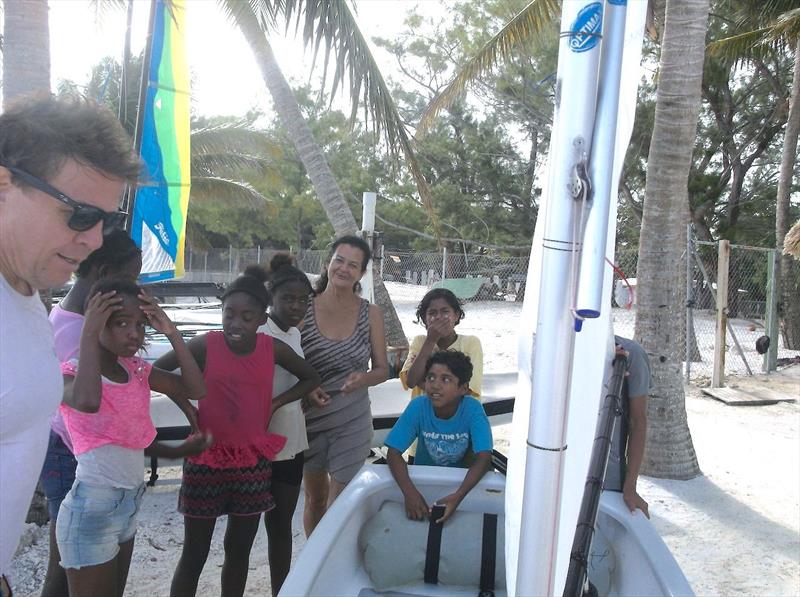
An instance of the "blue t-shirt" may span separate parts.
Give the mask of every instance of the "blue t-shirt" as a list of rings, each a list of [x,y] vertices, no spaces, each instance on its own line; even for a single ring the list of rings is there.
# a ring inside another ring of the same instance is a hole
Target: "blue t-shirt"
[[[449,419],[437,418],[429,398],[423,395],[416,398],[411,401],[390,432],[385,442],[387,446],[403,452],[412,444],[415,439],[419,440],[414,464],[458,467],[464,465],[464,459],[470,449],[475,453],[483,451],[491,451],[493,447],[491,428],[483,407],[478,400],[470,396],[464,396],[455,414]]]

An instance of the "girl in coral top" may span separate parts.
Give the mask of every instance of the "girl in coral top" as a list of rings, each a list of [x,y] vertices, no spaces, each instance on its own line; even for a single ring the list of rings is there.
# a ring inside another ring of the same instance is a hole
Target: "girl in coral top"
[[[258,327],[266,323],[269,298],[265,285],[266,273],[257,266],[251,266],[227,288],[222,297],[222,330],[195,337],[187,345],[202,369],[208,392],[199,406],[198,424],[215,438],[213,445],[201,455],[185,459],[178,508],[184,515],[185,536],[182,554],[172,580],[171,595],[182,597],[195,594],[199,578],[207,558],[217,517],[228,515],[224,546],[225,551],[220,593],[227,596],[244,595],[248,572],[250,551],[260,522],[260,514],[275,507],[271,491],[271,464],[286,442],[286,437],[268,432],[270,420],[274,411],[303,397],[320,384],[315,371],[286,344],[258,331]],[[273,377],[276,363],[299,379],[297,383],[273,398]],[[156,360],[156,366],[172,370],[179,365],[173,352]]]
[[[66,571],[70,595],[123,595],[131,559],[136,529],[136,520],[144,489],[143,453],[173,458],[199,453],[209,445],[209,437],[195,435],[178,447],[163,446],[153,441],[156,433],[149,411],[151,389],[176,397],[202,399],[206,390],[201,373],[175,326],[157,304],[132,281],[125,279],[107,279],[97,283],[89,295],[80,342],[80,362],[63,362],[64,394],[61,411],[77,460],[76,478],[71,489],[61,504],[56,524],[56,536],[62,564]],[[136,356],[144,341],[147,323],[170,340],[183,372],[179,376],[156,368]]]

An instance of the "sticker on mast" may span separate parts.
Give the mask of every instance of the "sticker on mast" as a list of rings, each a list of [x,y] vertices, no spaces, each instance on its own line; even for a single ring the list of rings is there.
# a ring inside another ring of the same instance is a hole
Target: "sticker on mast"
[[[588,51],[599,44],[602,26],[603,6],[599,1],[586,6],[580,10],[571,28],[569,39],[569,46],[572,51],[578,53]]]

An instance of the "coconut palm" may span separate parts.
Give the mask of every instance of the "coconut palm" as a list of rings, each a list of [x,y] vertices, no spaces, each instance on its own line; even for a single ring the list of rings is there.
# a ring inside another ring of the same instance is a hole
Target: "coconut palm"
[[[337,236],[353,233],[358,229],[355,219],[330,168],[322,150],[305,121],[292,91],[281,71],[268,40],[268,33],[276,27],[279,16],[291,21],[293,15],[302,13],[306,24],[304,35],[308,43],[314,43],[316,52],[324,39],[326,44],[326,59],[332,50],[336,52],[337,65],[333,82],[333,93],[341,82],[345,69],[349,69],[355,111],[363,82],[364,94],[376,132],[382,131],[391,152],[403,152],[436,228],[429,188],[416,161],[410,138],[391,99],[388,90],[351,13],[345,2],[340,0],[270,2],[266,0],[254,1],[250,4],[232,0],[220,0],[229,17],[241,30],[252,50],[274,102],[275,110],[288,130],[293,143]],[[374,275],[376,301],[383,309],[389,346],[407,347],[407,341],[395,309],[380,276]]]
[[[5,106],[16,97],[38,91],[46,92],[50,91],[50,60],[48,6],[47,0],[5,0],[3,5],[4,17],[3,50],[3,100]]]
[[[683,305],[675,288],[680,288],[682,254],[685,250],[685,227],[688,220],[688,181],[700,105],[709,0],[675,0],[667,4],[660,60],[654,125],[650,147],[637,270],[637,309],[635,335],[650,356],[653,378],[648,407],[648,434],[642,473],[655,476],[682,479],[692,478],[700,473],[686,417],[685,396],[681,374],[682,353],[680,345]]]
[[[794,52],[793,82],[788,100],[789,106],[780,166],[776,200],[776,220],[775,227],[776,247],[780,250],[783,246],[790,222],[790,193],[797,156],[798,136],[800,132],[800,8],[795,0],[766,0],[758,4],[735,2],[730,2],[738,17],[733,26],[735,30],[733,34],[709,45],[709,50],[718,56],[739,61],[754,61],[769,53],[793,48]],[[798,288],[798,275],[792,275],[796,268],[787,254],[782,256],[779,270],[784,341],[787,348],[800,349],[800,304],[796,299]]]

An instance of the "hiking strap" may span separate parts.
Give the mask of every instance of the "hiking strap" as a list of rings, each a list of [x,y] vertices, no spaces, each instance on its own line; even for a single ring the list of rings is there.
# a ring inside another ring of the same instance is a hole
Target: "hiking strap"
[[[438,574],[440,557],[441,539],[443,524],[434,522],[439,519],[444,515],[445,507],[441,505],[434,505],[431,513],[428,534],[425,563],[424,578],[424,583],[438,584]]]
[[[479,586],[480,590],[479,597],[493,597],[495,585],[497,527],[498,515],[485,513],[483,517],[482,547],[481,560],[481,568]]]

